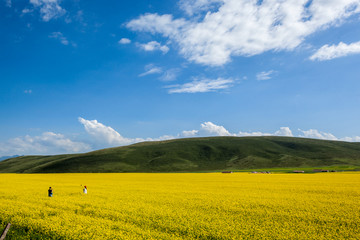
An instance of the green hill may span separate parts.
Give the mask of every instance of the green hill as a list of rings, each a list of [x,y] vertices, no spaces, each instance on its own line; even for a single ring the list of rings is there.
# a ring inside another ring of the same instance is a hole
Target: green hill
[[[360,143],[341,142],[289,137],[211,137],[207,138],[198,138],[180,139],[157,142],[145,142],[127,146],[105,149],[82,154],[76,154],[45,156],[23,156],[5,160],[0,163],[0,173],[64,173],[87,172],[188,172],[209,171],[230,169],[232,170],[253,169],[288,168],[308,168],[338,166],[347,166],[360,167]]]

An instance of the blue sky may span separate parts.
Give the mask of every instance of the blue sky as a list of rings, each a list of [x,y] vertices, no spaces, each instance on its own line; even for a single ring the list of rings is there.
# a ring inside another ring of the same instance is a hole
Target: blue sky
[[[19,154],[50,154],[84,152],[106,147],[126,145],[141,141],[161,140],[184,137],[213,136],[256,136],[269,135],[303,137],[350,141],[360,141],[359,109],[360,97],[360,0],[303,1],[299,0],[196,0],[138,1],[131,3],[127,1],[39,0],[0,0],[0,83],[0,156]]]

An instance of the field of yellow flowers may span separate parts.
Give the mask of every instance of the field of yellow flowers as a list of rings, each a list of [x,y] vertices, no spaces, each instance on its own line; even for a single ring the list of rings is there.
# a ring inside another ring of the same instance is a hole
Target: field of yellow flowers
[[[213,173],[178,173],[160,174],[124,173],[122,174],[0,174],[0,225],[1,231],[8,222],[13,223],[6,239],[360,239],[360,173],[277,174],[260,174],[238,173],[229,174]],[[51,186],[54,190],[51,198],[47,196],[47,189]],[[88,186],[88,194],[82,194],[82,185]]]

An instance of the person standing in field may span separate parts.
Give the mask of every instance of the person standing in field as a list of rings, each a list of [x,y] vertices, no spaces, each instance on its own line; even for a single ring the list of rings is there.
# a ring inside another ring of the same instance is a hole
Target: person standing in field
[[[83,193],[86,194],[87,194],[87,188],[88,187],[84,186]]]
[[[48,192],[48,196],[51,197],[53,196],[53,189],[50,187],[49,186]]]

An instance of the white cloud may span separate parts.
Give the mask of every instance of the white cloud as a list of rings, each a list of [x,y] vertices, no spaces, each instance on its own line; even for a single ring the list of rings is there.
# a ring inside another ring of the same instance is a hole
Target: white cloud
[[[86,143],[72,140],[61,134],[50,132],[45,132],[39,136],[28,136],[14,138],[4,142],[0,142],[0,156],[12,155],[51,154],[59,154],[85,152],[96,149],[107,147],[112,147],[126,145],[146,141],[162,141],[176,138],[185,137],[223,136],[236,136],[240,137],[249,136],[282,136],[293,137],[293,134],[289,127],[282,127],[273,133],[266,133],[258,131],[252,132],[245,132],[231,133],[223,126],[215,124],[209,121],[201,124],[198,130],[183,131],[175,137],[170,135],[165,135],[155,138],[125,138],[114,129],[101,123],[96,120],[89,120],[79,117],[78,120],[84,127],[86,131],[92,138],[88,139]],[[330,133],[326,133],[313,129],[305,131],[298,129],[302,133],[295,137],[314,138],[328,140],[333,140],[353,142],[360,142],[360,136],[338,138]]]
[[[283,136],[292,137],[294,136],[292,132],[289,127],[282,127],[278,130],[273,133],[266,133],[258,131],[252,132],[243,132],[241,131],[237,133],[232,133],[227,130],[224,126],[213,124],[215,123],[209,122],[205,122],[201,124],[201,128],[199,130],[183,131],[181,135],[181,136],[188,137],[214,136],[236,136],[240,137],[249,136]]]
[[[289,127],[279,127],[281,128],[277,131],[273,133],[255,132],[241,132],[241,131],[237,134],[234,135],[239,136],[279,136],[294,137],[311,138],[325,140],[347,141],[348,142],[360,142],[360,136],[348,137],[338,138],[332,134],[330,133],[322,132],[318,130],[314,129],[310,129],[305,131],[300,129],[297,129],[302,133],[295,136]]]
[[[211,79],[195,80],[191,82],[180,85],[179,84],[166,86],[166,88],[170,88],[169,89],[168,93],[190,93],[207,92],[211,92],[230,88],[234,82],[235,81],[231,79],[227,79],[219,78],[217,79]]]
[[[26,90],[24,90],[24,93],[27,94],[31,94],[32,92],[32,90],[30,89]]]
[[[276,136],[286,136],[291,137],[293,136],[292,132],[289,127],[280,127],[280,130],[277,131],[273,134]]]
[[[183,131],[181,135],[181,136],[188,137],[193,137],[198,136],[196,137],[207,136],[237,136],[241,137],[246,136],[286,136],[291,137],[293,136],[292,132],[289,127],[280,127],[280,129],[273,133],[266,133],[257,131],[253,132],[244,132],[240,131],[239,133],[232,133],[227,130],[224,126],[213,124],[215,123],[209,122],[205,122],[201,124],[201,128],[199,130]]]
[[[300,133],[301,131],[303,135],[298,136],[300,137],[311,138],[327,140],[340,140],[332,134],[330,133],[321,132],[315,129],[310,129],[306,131],[304,130],[299,129]]]
[[[275,72],[272,70],[268,71],[267,72],[265,71],[261,72],[256,75],[257,80],[261,81],[263,80],[267,80],[272,78],[273,77],[269,76]]]
[[[81,124],[85,127],[86,132],[92,136],[98,141],[104,143],[105,143],[110,146],[124,145],[133,143],[135,141],[131,139],[125,138],[112,128],[108,126],[106,126],[96,120],[87,120],[83,118],[79,117],[78,119]]]
[[[173,19],[172,15],[168,14],[163,15],[159,15],[155,13],[156,14],[146,14],[137,19],[135,19],[126,24],[127,27],[133,30],[150,32],[154,34],[157,33],[161,33],[165,36],[168,37],[172,36],[175,37],[178,33],[182,27],[189,23],[186,20],[182,19]]]
[[[202,131],[210,135],[221,136],[231,136],[234,134],[232,134],[222,126],[217,125],[212,123],[213,122],[205,122],[201,124],[201,131]]]
[[[330,45],[325,45],[323,46],[314,53],[310,58],[310,60],[316,60],[320,61],[329,60],[336,58],[343,57],[349,55],[356,54],[360,54],[360,40],[359,42],[355,42],[350,44],[349,45],[342,42],[341,41],[338,45],[334,45],[328,46]]]
[[[241,131],[237,134],[236,135],[240,137],[251,136],[271,136],[271,134],[270,133],[256,132],[243,132]]]
[[[168,140],[175,139],[175,137],[170,135],[165,135],[155,138],[148,138],[144,139],[138,138],[140,139],[139,142],[142,141],[163,141]]]
[[[127,145],[139,142],[148,141],[160,141],[167,140],[175,138],[170,135],[166,135],[155,138],[126,138],[122,136],[122,135],[112,128],[101,123],[96,120],[87,120],[83,118],[79,117],[78,119],[81,124],[85,127],[86,132],[92,136],[96,141],[99,145],[108,147],[115,146]]]
[[[159,50],[164,54],[166,54],[169,50],[169,49],[166,45],[162,45],[158,42],[156,41],[153,41],[149,42],[145,44],[138,44],[143,50],[148,51],[152,51]]]
[[[34,5],[33,6],[40,9],[40,14],[43,20],[43,21],[47,22],[51,20],[51,19],[55,19],[62,16],[66,13],[66,10],[64,9],[59,5],[60,1],[61,0],[30,0],[30,3]]]
[[[333,135],[334,134],[322,132],[315,129],[312,129],[305,131],[298,129],[302,134],[294,135],[289,127],[280,127],[280,129],[272,133],[260,132],[261,131],[245,132],[231,133],[223,126],[215,124],[211,122],[203,122],[199,130],[182,131],[182,133],[178,136],[185,137],[193,137],[216,136],[236,136],[240,137],[257,136],[274,136],[295,137],[312,138],[326,140],[331,140],[353,142],[360,142],[360,136],[338,138]]]
[[[234,136],[237,134],[233,134],[228,131],[225,127],[218,125],[215,124],[211,122],[205,122],[200,125],[201,126],[199,130],[185,130],[178,136],[185,137],[195,137],[214,136]]]
[[[333,26],[342,24],[349,17],[360,12],[360,0],[311,0],[266,0],[262,1],[252,0],[193,0],[191,1],[183,1],[179,4],[191,17],[186,18],[174,19],[172,15],[145,14],[127,23],[127,27],[132,30],[161,34],[179,46],[180,53],[185,56],[188,60],[205,65],[220,66],[230,61],[232,56],[252,56],[268,51],[291,51],[303,43],[306,37],[313,33]],[[197,16],[191,16],[194,12],[200,12],[201,17]]]
[[[126,145],[138,142],[149,141],[160,141],[184,137],[193,137],[216,136],[236,136],[240,137],[251,136],[277,136],[292,137],[315,138],[325,140],[332,140],[356,142],[360,142],[360,136],[338,138],[330,133],[326,133],[313,129],[305,131],[298,129],[302,133],[295,136],[289,127],[280,127],[280,129],[272,133],[260,132],[261,131],[245,132],[232,133],[223,126],[215,124],[209,121],[200,124],[200,129],[186,130],[183,131],[175,137],[170,135],[166,135],[156,138],[125,138],[112,128],[104,125],[94,120],[86,120],[80,117],[79,120],[84,126],[86,131],[98,141],[103,143],[107,146],[113,146]]]
[[[45,132],[39,136],[31,136],[27,135],[23,137],[18,137],[10,139],[5,142],[0,142],[0,156],[21,155],[44,155],[61,154],[87,152],[96,149],[107,147],[113,147],[132,144],[134,143],[146,141],[162,141],[176,138],[170,135],[165,135],[155,138],[126,138],[122,136],[114,129],[101,123],[96,120],[89,120],[79,117],[78,120],[84,127],[86,131],[92,138],[87,140],[87,143],[72,140],[64,136],[65,135],[51,132]]]
[[[187,131],[186,130],[182,131],[182,132],[181,136],[188,137],[192,137],[197,135],[199,131],[197,130],[191,130]]]
[[[61,44],[66,45],[70,44],[69,43],[68,39],[66,37],[65,38],[61,32],[54,32],[50,34],[49,37],[50,38],[58,39],[61,43]]]
[[[149,64],[145,66],[145,72],[140,74],[139,76],[141,77],[153,74],[158,74],[163,72],[161,68],[153,65],[154,64]]]
[[[50,132],[45,132],[39,136],[31,136],[27,135],[23,137],[14,138],[0,144],[0,155],[12,155],[16,154],[20,155],[43,154],[57,154],[72,153],[85,152],[91,150],[91,147],[87,144],[80,142],[73,141],[61,134]]]
[[[241,131],[235,136],[282,136],[293,137],[293,134],[289,127],[280,127],[280,129],[273,133],[269,133],[259,132],[241,132]]]
[[[120,44],[127,44],[131,43],[131,40],[127,38],[122,38],[117,42]]]
[[[360,136],[357,136],[353,137],[348,137],[340,138],[339,140],[343,141],[352,142],[360,142]]]

